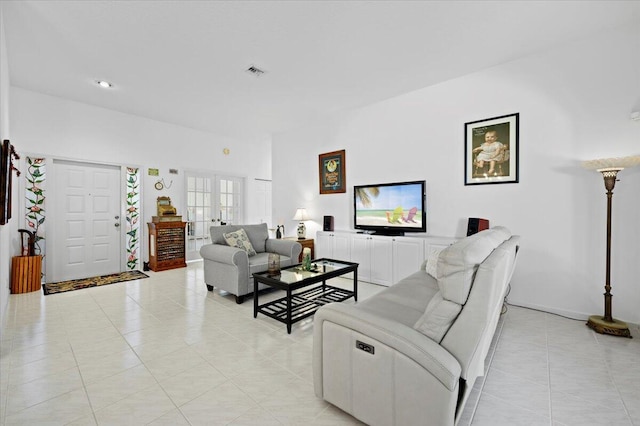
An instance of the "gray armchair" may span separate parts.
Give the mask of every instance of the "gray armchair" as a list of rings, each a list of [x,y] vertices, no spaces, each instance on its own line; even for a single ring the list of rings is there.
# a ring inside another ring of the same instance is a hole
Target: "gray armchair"
[[[253,273],[266,271],[268,267],[268,253],[279,253],[281,267],[289,266],[297,263],[302,248],[301,244],[293,240],[286,240],[269,238],[267,224],[263,223],[251,225],[234,225],[214,226],[210,227],[211,243],[201,247],[200,253],[204,261],[204,280],[210,292],[216,287],[235,295],[236,303],[241,304],[244,300],[245,295],[253,292]],[[243,228],[257,254],[249,257],[244,250],[227,245],[223,235]],[[260,285],[260,289],[266,286]]]

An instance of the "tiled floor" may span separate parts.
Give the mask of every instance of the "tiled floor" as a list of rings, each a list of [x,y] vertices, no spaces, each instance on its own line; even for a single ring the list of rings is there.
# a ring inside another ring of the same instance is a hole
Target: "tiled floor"
[[[253,319],[251,301],[237,306],[232,297],[207,292],[202,280],[202,263],[194,263],[183,269],[148,274],[151,278],[44,297],[41,292],[11,296],[0,348],[0,423],[8,425],[106,425],[284,425],[311,424],[315,425],[360,424],[356,420],[314,396],[311,371],[312,319],[296,324],[289,336],[284,325],[264,316]],[[594,334],[579,321],[510,306],[498,329],[486,379],[478,381],[461,420],[460,425],[640,425],[640,330],[633,328],[634,340]],[[382,288],[361,282],[360,297],[365,299]]]

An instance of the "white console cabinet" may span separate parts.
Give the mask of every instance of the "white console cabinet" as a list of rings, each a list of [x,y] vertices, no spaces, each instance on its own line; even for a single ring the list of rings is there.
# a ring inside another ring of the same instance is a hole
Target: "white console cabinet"
[[[346,231],[318,231],[316,237],[316,258],[322,257],[359,263],[358,276],[360,280],[382,285],[389,286],[395,283],[418,270],[427,256],[432,246],[442,248],[454,242],[454,238],[432,237],[414,237],[402,236],[398,237],[363,234]]]
[[[344,232],[328,232],[320,231],[322,232],[317,232],[315,244],[315,250],[316,258],[329,258],[337,260],[350,260],[350,233]]]
[[[358,272],[358,276],[361,280],[387,286],[393,284],[393,241],[389,237],[366,235],[368,234],[353,234],[351,237],[351,261],[359,263]]]

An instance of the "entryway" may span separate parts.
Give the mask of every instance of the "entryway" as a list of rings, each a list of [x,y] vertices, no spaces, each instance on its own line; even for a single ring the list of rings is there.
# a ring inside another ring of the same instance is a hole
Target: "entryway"
[[[48,251],[51,269],[47,277],[47,282],[54,282],[108,274],[122,271],[121,258],[122,231],[121,184],[121,168],[117,166],[58,160],[53,160],[53,170],[50,176],[53,191],[49,199],[50,217],[52,225],[48,232],[52,249]]]

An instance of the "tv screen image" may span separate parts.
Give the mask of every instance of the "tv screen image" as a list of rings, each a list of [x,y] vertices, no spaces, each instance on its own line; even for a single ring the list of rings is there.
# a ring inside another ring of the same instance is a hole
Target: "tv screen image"
[[[393,235],[401,235],[405,232],[426,232],[426,202],[425,181],[413,181],[411,182],[387,183],[372,185],[362,185],[354,186],[354,227],[380,234]]]

